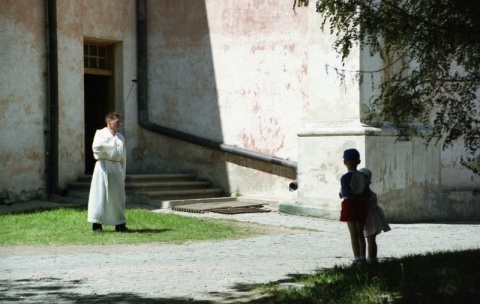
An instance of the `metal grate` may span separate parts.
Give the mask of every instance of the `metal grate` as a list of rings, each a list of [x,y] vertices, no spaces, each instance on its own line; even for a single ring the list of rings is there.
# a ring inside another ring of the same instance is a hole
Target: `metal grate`
[[[211,212],[215,210],[239,209],[252,208],[262,208],[263,204],[243,202],[222,202],[220,203],[203,203],[184,205],[172,206],[172,210],[184,212],[195,213],[200,213]]]

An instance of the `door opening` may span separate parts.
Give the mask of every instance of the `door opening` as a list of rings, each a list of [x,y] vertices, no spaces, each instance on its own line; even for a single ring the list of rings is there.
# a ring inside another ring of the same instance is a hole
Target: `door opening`
[[[106,112],[114,110],[113,75],[112,63],[113,46],[94,43],[84,43],[84,68],[85,72],[84,79],[84,124],[85,135],[84,139],[85,155],[85,174],[89,174],[93,173],[95,162],[93,155],[92,148],[93,140],[96,130],[101,129],[106,126],[105,119]]]

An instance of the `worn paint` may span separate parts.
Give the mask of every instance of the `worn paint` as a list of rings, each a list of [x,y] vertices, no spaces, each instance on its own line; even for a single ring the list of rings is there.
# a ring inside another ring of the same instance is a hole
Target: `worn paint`
[[[336,66],[354,70],[378,63],[356,49],[343,67],[331,47],[333,38],[319,30],[321,20],[314,7],[292,9],[292,5],[279,5],[276,0],[260,1],[209,0],[205,1],[169,0],[147,1],[149,120],[157,124],[230,145],[299,162],[299,191],[288,192],[288,182],[296,178],[294,170],[200,147],[146,131],[138,126],[136,86],[131,80],[136,78],[135,0],[112,0],[86,1],[57,0],[59,79],[59,180],[62,187],[84,172],[83,45],[84,39],[115,43],[115,101],[117,109],[124,114],[123,129],[127,145],[127,170],[133,173],[193,172],[231,193],[239,191],[242,195],[291,200],[299,203],[335,210],[340,177],[344,170],[339,156],[345,148],[358,147],[367,156],[364,161],[380,178],[373,185],[384,200],[393,200],[399,195],[412,200],[395,210],[388,203],[384,208],[398,218],[407,218],[414,209],[417,219],[436,208],[435,217],[439,218],[448,210],[431,202],[431,197],[440,197],[443,190],[468,190],[478,185],[478,180],[457,163],[461,152],[458,145],[443,152],[431,146],[428,151],[417,141],[398,143],[388,129],[369,134],[360,123],[370,108],[371,83],[368,78],[360,85],[353,75],[342,84],[333,70]],[[25,200],[45,192],[45,148],[44,139],[46,107],[46,55],[43,0],[4,0],[0,12],[0,62],[3,68],[0,74],[1,129],[0,146],[0,200]],[[468,196],[448,194],[457,215],[465,214],[476,205],[459,206],[461,200],[472,200]],[[418,195],[405,195],[409,191]]]
[[[307,38],[303,44],[298,43],[305,35],[307,20],[300,15],[295,15],[290,9],[286,10],[256,1],[235,2],[225,1],[204,1],[186,5],[186,1],[157,1],[154,5],[149,1],[149,94],[150,120],[159,124],[238,147],[285,158],[294,159],[297,151],[296,137],[302,105],[306,101],[305,87],[300,76],[291,79],[292,75],[301,75],[306,72]],[[166,139],[166,143],[177,149],[167,149],[160,153],[152,148],[162,146],[157,136],[152,136],[152,146],[146,148],[149,161],[162,164],[159,169],[167,171],[184,170],[193,167],[199,175],[232,192],[237,188],[247,189],[244,194],[261,192],[262,184],[268,180],[277,181],[264,196],[270,196],[274,193],[285,193],[290,177],[258,176],[256,170],[273,166],[252,162],[247,162],[253,169],[241,170],[236,166],[229,166],[232,157]],[[241,179],[228,177],[240,175],[245,176],[248,171],[246,178],[238,185]],[[298,104],[292,105],[292,100],[298,100]]]
[[[84,149],[84,91],[83,81],[84,77],[83,64],[83,44],[85,39],[116,43],[116,53],[126,56],[129,60],[125,63],[123,58],[116,58],[115,69],[120,77],[116,83],[115,96],[117,110],[123,110],[124,92],[130,88],[131,79],[135,78],[134,69],[135,63],[133,54],[135,53],[134,37],[135,21],[135,8],[134,1],[120,1],[108,0],[96,1],[94,6],[84,1],[57,1],[58,46],[59,74],[59,102],[60,116],[59,139],[59,162],[62,166],[59,171],[59,179],[62,186],[75,179],[84,172],[85,162]],[[129,118],[125,116],[123,124],[128,124]]]
[[[443,191],[464,191],[476,189],[480,183],[480,177],[460,164],[460,159],[466,155],[462,139],[454,143],[445,149],[442,148],[442,142],[435,144],[433,140],[429,145],[440,150],[440,161],[435,167],[441,169],[440,178],[440,184]],[[379,94],[377,86],[380,82],[383,74],[379,73],[374,73],[364,78],[360,90],[360,94],[361,100],[360,104],[361,110],[361,119],[365,120],[368,113],[374,110],[370,103],[370,97],[374,94]],[[378,56],[372,57],[369,55],[368,50],[363,50],[361,57],[360,66],[362,70],[382,70],[384,63]],[[419,145],[418,151],[422,152],[422,145]],[[427,142],[423,141],[423,148],[425,148]],[[432,119],[429,123],[433,123]]]
[[[45,96],[44,83],[45,66],[43,59],[45,55],[45,44],[43,38],[43,28],[44,20],[41,5],[43,1],[3,1],[0,10],[0,26],[2,30],[0,37],[0,64],[2,68],[0,74],[0,103],[1,107],[0,116],[0,157],[0,201],[12,202],[18,199],[29,199],[39,195],[45,187],[43,171],[45,163],[44,152],[44,100]]]
[[[46,148],[44,135],[48,128],[47,115],[47,81],[46,24],[44,16],[44,0],[14,1],[2,1],[0,12],[0,23],[2,30],[0,37],[0,61],[2,68],[0,75],[0,99],[2,108],[0,126],[3,132],[0,136],[0,161],[2,168],[0,172],[0,201],[24,200],[34,198],[45,197],[46,182],[45,159]],[[125,47],[120,53],[126,57],[117,60],[122,70],[116,76],[125,76],[125,83],[129,84],[135,76],[134,70],[135,66],[135,11],[134,1],[121,1],[103,0],[91,5],[84,1],[57,0],[59,88],[59,182],[64,187],[84,172],[83,60],[83,42],[85,37],[115,42],[123,42],[120,47]],[[123,91],[130,87],[123,86],[123,80],[119,77],[117,99],[121,102],[123,98]],[[119,14],[111,14],[114,10]]]

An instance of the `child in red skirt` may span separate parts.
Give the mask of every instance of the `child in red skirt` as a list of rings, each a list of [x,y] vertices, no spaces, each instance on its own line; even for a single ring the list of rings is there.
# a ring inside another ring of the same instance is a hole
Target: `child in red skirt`
[[[343,157],[344,163],[348,170],[348,172],[341,177],[341,187],[340,198],[343,198],[341,209],[340,221],[346,222],[349,230],[352,248],[355,262],[365,262],[366,248],[366,243],[363,234],[365,224],[368,213],[368,194],[367,190],[368,182],[366,176],[358,171],[357,172],[357,167],[360,163],[360,153],[355,149],[349,149],[344,151]]]

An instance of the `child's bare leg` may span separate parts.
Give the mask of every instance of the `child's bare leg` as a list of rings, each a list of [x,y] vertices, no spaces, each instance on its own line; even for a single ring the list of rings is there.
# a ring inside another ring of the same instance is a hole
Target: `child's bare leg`
[[[371,264],[372,263],[376,263],[377,261],[377,252],[378,250],[376,240],[376,236],[374,233],[374,235],[367,237],[368,249],[368,255],[367,262]]]
[[[350,233],[351,243],[352,248],[354,256],[356,259],[361,256],[360,245],[358,238],[357,222],[347,222],[348,228]]]
[[[376,259],[377,257],[377,249],[378,251],[376,240],[376,235],[372,235],[372,236],[367,237],[368,249],[368,258],[372,259]]]
[[[359,245],[359,253],[362,258],[365,259],[366,253],[366,244],[365,239],[363,235],[363,230],[365,226],[365,223],[363,222],[356,222],[357,237],[357,241]]]

